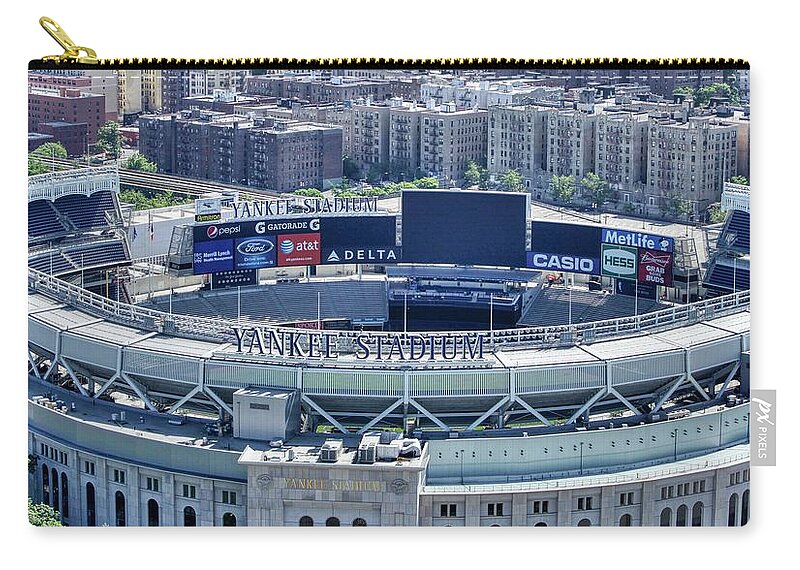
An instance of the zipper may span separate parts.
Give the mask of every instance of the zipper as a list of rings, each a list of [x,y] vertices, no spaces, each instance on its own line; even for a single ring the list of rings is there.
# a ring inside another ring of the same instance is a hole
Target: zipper
[[[72,69],[91,68],[126,69],[157,68],[187,69],[240,68],[244,69],[263,68],[279,69],[362,68],[411,69],[415,68],[478,69],[496,68],[579,69],[595,68],[602,69],[750,69],[749,61],[738,58],[666,58],[649,59],[627,58],[564,58],[542,59],[492,58],[443,58],[421,59],[371,58],[227,58],[205,59],[165,58],[118,58],[108,59],[98,58],[94,49],[76,45],[56,22],[48,17],[41,17],[39,23],[64,50],[64,54],[47,56],[30,61],[29,69],[51,69],[67,67]]]

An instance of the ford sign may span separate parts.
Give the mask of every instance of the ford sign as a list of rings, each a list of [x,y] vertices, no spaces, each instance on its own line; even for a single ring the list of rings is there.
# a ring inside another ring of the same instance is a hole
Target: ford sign
[[[273,250],[274,246],[273,242],[267,239],[259,238],[254,238],[252,239],[244,240],[239,243],[236,248],[241,255],[250,256],[262,255],[268,253]]]

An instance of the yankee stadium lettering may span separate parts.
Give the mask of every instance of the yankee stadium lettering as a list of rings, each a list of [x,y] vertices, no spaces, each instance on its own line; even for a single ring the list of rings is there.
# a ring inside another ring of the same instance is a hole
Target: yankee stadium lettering
[[[233,202],[234,219],[261,218],[299,214],[352,213],[366,213],[377,212],[377,197],[353,197],[349,198],[309,198],[266,200],[239,202]]]
[[[452,335],[434,334],[380,335],[365,333],[356,336],[353,343],[353,353],[358,360],[397,361],[475,360],[484,359],[485,333]],[[335,359],[339,358],[339,336],[335,333],[292,331],[269,329],[233,327],[233,331],[236,338],[236,351],[243,354],[293,358],[320,358]]]

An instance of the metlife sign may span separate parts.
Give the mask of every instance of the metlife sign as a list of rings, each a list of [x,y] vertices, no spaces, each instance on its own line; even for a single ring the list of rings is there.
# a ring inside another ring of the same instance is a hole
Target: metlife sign
[[[601,275],[622,279],[636,280],[637,276],[637,269],[638,251],[636,248],[604,244],[603,243],[601,255]]]
[[[646,249],[663,251],[672,253],[674,250],[674,238],[664,236],[650,235],[646,233],[615,229],[613,228],[602,228],[602,243],[607,244],[613,244],[640,249]]]

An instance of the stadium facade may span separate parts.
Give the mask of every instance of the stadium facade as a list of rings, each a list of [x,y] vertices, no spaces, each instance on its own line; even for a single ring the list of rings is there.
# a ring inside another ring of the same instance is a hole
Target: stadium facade
[[[35,501],[53,504],[67,524],[81,526],[739,526],[749,519],[749,291],[733,286],[733,292],[687,305],[669,305],[645,314],[567,325],[414,333],[438,358],[408,358],[415,348],[408,332],[377,330],[303,330],[216,316],[186,315],[135,304],[95,282],[94,292],[83,286],[87,269],[69,249],[108,238],[109,227],[94,221],[81,229],[58,200],[77,189],[90,197],[95,195],[63,174],[32,181],[51,190],[30,195],[29,216],[49,215],[29,239],[32,255],[43,242],[66,261],[58,270],[43,262],[28,269],[29,492]],[[133,260],[110,257],[91,266],[108,279],[108,267],[133,267]],[[365,340],[387,347],[383,357],[363,351]],[[242,344],[243,330],[264,341]],[[291,339],[279,349],[269,343],[280,336]],[[99,200],[83,208],[103,210],[106,203]],[[72,177],[110,176],[83,172]],[[324,347],[335,342],[336,354]]]

